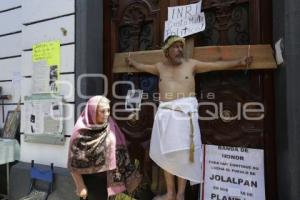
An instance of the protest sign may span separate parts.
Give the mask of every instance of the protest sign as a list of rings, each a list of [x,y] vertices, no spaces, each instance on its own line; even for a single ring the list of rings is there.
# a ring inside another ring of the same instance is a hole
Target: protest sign
[[[209,145],[205,145],[205,166],[204,195],[204,199],[219,200],[265,200],[265,192],[264,169],[264,154],[263,150],[238,147],[232,147]]]
[[[183,37],[197,33],[202,31],[205,30],[206,23],[205,20],[205,16],[203,12],[201,12],[201,5],[202,1],[199,1],[198,3],[181,6],[169,7],[168,10],[168,19],[165,23],[164,39],[171,35],[177,35]]]

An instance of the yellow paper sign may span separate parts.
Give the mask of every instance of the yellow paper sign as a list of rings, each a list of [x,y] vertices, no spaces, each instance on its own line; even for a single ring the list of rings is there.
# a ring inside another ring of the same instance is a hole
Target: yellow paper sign
[[[60,41],[53,41],[49,42],[45,42],[34,45],[33,44],[32,57],[33,62],[43,61],[42,60],[47,61],[47,63],[50,67],[50,65],[55,65],[59,66],[60,64]]]
[[[59,91],[59,87],[58,82],[60,78],[60,59],[61,55],[60,46],[60,41],[50,41],[48,42],[44,42],[33,45],[32,52],[32,61],[35,63],[44,61],[49,68],[49,72],[46,67],[46,69],[41,67],[37,69],[36,68],[37,73],[44,74],[42,80],[34,80],[36,81],[40,81],[40,83],[34,92],[41,93],[49,92],[54,93],[58,93]],[[48,86],[42,87],[39,86],[43,84],[43,83]],[[41,76],[36,76],[36,78],[41,78]],[[47,74],[49,74],[48,78]],[[49,80],[46,79],[49,78]]]

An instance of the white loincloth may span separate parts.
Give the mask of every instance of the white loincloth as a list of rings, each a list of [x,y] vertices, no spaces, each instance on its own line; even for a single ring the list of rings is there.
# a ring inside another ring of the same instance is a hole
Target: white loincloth
[[[191,180],[191,184],[196,184],[202,182],[202,147],[200,131],[198,120],[198,103],[196,97],[188,97],[186,98],[177,99],[169,102],[161,102],[155,116],[151,139],[150,150],[150,156],[152,160],[164,170],[172,174],[187,180]],[[189,113],[191,113],[193,125],[194,135],[193,139],[195,147],[194,158],[194,162],[189,161],[189,156],[191,140],[190,135],[191,130]]]

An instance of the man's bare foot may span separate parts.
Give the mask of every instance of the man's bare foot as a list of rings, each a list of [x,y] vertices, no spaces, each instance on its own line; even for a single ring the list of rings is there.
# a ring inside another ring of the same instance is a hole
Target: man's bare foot
[[[81,188],[83,189],[76,190],[76,195],[84,199],[86,199],[88,195],[87,189],[85,188]]]
[[[176,195],[174,194],[166,194],[164,195],[160,195],[153,198],[153,200],[175,200]]]
[[[185,198],[184,199],[184,194],[177,194],[176,199],[177,200],[184,200]]]

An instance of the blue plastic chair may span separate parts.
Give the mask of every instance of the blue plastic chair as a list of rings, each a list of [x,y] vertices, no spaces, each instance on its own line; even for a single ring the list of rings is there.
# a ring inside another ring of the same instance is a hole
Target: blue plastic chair
[[[34,165],[34,161],[32,159],[31,164],[30,183],[29,194],[33,192],[33,191],[44,192],[45,194],[43,198],[43,200],[47,200],[47,199],[49,195],[53,190],[54,174],[54,169],[53,164],[52,162],[49,170],[42,170],[38,168]],[[37,189],[36,184],[40,181],[47,183],[47,187],[49,187],[45,190]]]

